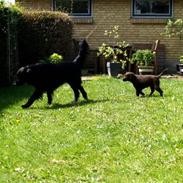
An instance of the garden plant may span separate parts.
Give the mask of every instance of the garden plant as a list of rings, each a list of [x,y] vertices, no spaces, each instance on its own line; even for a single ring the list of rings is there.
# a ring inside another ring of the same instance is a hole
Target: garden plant
[[[100,46],[99,45],[98,52],[98,56],[102,55],[106,60],[107,61],[116,63],[120,63],[122,68],[124,68],[127,60],[125,59],[123,59],[127,57],[126,47],[129,45],[124,41],[121,41],[121,39],[119,35],[119,26],[115,25],[117,26],[113,26],[111,30],[105,30],[104,36],[105,35],[107,37],[107,41]],[[120,55],[123,55],[123,57],[120,57]]]

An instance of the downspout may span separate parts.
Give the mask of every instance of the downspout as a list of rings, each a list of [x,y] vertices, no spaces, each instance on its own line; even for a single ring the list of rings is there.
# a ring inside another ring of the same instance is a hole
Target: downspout
[[[51,2],[51,11],[54,11],[56,6],[55,5],[56,2],[53,0]]]

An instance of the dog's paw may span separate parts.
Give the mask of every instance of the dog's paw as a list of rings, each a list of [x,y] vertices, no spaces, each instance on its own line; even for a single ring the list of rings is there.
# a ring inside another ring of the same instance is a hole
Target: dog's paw
[[[53,103],[51,102],[46,103],[49,105],[50,105]]]
[[[76,105],[77,103],[76,99],[75,101],[74,99],[71,103],[72,105]]]
[[[84,97],[85,101],[89,101],[89,98],[87,96],[85,99]]]
[[[29,106],[25,104],[21,106],[24,110],[25,109],[29,107]]]

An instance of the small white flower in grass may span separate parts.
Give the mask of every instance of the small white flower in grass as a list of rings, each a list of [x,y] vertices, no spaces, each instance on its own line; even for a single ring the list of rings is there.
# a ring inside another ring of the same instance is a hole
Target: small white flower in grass
[[[22,173],[26,170],[22,167],[17,167],[16,169],[15,167],[15,171],[19,173]]]
[[[162,140],[165,141],[169,140],[167,139],[167,135],[165,134],[162,135]]]
[[[54,159],[50,161],[51,163],[56,164],[63,164],[68,163],[64,160],[60,160]]]
[[[75,133],[80,134],[81,132],[81,130],[77,130],[77,132]]]

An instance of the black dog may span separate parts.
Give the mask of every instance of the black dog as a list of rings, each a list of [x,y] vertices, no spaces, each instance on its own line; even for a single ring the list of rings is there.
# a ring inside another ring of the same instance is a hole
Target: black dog
[[[77,102],[79,97],[79,90],[82,94],[83,96],[87,101],[87,94],[81,84],[82,83],[81,78],[81,69],[87,53],[88,53],[89,47],[86,41],[82,40],[79,44],[79,51],[78,55],[74,60],[73,62],[65,62],[58,64],[42,64],[40,63],[26,66],[19,69],[17,73],[17,78],[16,85],[22,85],[26,83],[35,87],[35,90],[31,97],[28,100],[26,104],[22,105],[23,108],[27,108],[31,106],[35,100],[36,100],[42,97],[43,93],[46,92],[48,100],[48,104],[52,104],[52,97],[54,90],[64,83],[68,83],[71,87],[74,92],[74,102]]]
[[[159,75],[137,75],[132,72],[129,72],[125,73],[123,80],[124,81],[130,81],[132,83],[136,90],[136,95],[139,96],[140,94],[144,96],[145,94],[141,91],[145,88],[150,87],[151,91],[152,92],[148,95],[151,96],[154,92],[155,90],[159,92],[161,97],[162,95],[163,97],[163,92],[161,88],[160,87],[160,80],[159,80],[161,76],[167,69],[163,70]]]

